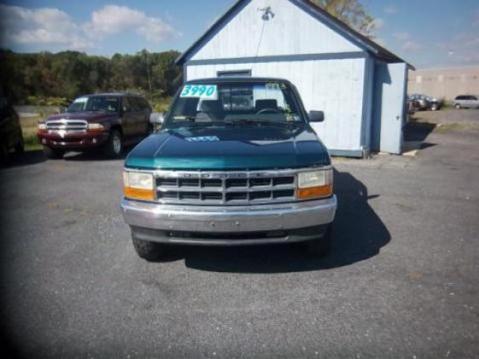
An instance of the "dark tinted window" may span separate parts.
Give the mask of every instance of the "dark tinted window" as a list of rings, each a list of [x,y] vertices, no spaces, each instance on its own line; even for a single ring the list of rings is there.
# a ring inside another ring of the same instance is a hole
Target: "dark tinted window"
[[[134,99],[137,101],[138,107],[141,110],[139,111],[143,111],[150,110],[151,109],[149,104],[146,99],[145,99],[141,97],[138,97]]]
[[[146,99],[142,98],[140,98],[140,100],[142,103],[145,110],[147,110],[151,111],[151,107],[149,103]]]
[[[129,97],[128,100],[131,106],[131,111],[132,111],[136,112],[141,111],[141,107],[138,102],[136,97]]]
[[[130,99],[127,97],[123,97],[122,100],[122,105],[123,111],[128,112],[132,111],[132,105]]]
[[[134,96],[136,97],[129,97],[129,99],[128,99],[132,107],[133,111],[142,112],[150,108],[147,102],[144,98]]]
[[[457,96],[455,100],[464,100],[465,98],[465,96]]]
[[[119,108],[119,100],[117,97],[105,96],[93,96],[89,97],[82,97],[78,98],[68,107],[67,112],[97,111],[110,112],[118,112]]]

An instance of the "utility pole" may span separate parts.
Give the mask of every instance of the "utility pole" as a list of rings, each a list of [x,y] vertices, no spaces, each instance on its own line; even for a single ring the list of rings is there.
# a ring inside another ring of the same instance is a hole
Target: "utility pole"
[[[145,53],[146,66],[147,78],[149,89],[149,93],[151,96],[152,90],[150,74],[150,70],[148,58],[148,50],[145,49],[144,53]]]

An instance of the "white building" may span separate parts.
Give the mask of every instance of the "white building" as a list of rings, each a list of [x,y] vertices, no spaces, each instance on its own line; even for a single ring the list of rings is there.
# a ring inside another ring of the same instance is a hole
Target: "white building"
[[[466,67],[449,68],[421,69],[409,74],[408,94],[412,94],[417,93],[445,99],[447,101],[453,101],[457,95],[479,95],[479,66],[464,66]]]
[[[177,59],[177,63],[183,66],[185,80],[222,76],[247,76],[284,78],[290,81],[298,88],[307,110],[323,110],[326,120],[313,126],[333,155],[361,157],[373,150],[401,154],[403,121],[405,114],[405,102],[408,68],[413,68],[406,62],[306,0],[239,0],[197,41]]]

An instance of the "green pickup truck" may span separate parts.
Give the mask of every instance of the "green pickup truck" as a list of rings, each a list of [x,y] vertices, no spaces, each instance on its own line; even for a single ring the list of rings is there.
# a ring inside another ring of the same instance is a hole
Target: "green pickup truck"
[[[319,256],[327,254],[332,238],[332,227],[338,202],[333,191],[333,170],[328,152],[309,123],[323,121],[325,115],[320,111],[306,112],[296,88],[286,80],[270,78],[216,78],[189,81],[179,90],[168,113],[164,116],[160,129],[135,147],[127,157],[124,170],[124,196],[121,207],[125,221],[131,228],[133,243],[138,255],[147,260],[161,259],[171,245],[233,246],[304,242],[311,253]]]

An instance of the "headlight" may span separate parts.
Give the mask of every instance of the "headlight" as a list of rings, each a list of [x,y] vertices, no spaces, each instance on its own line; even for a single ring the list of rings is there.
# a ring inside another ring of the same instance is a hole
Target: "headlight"
[[[155,199],[154,183],[153,174],[149,173],[137,172],[124,171],[123,175],[124,185],[124,195],[126,198],[140,200],[151,201]]]
[[[44,123],[39,123],[38,126],[38,130],[45,131],[43,130],[47,130],[47,125]]]
[[[104,126],[102,124],[96,123],[89,123],[88,126],[88,130],[95,131],[102,131],[104,130]]]
[[[333,194],[333,169],[324,169],[326,170],[321,170],[305,172],[300,172],[298,175],[298,184],[297,195],[298,199],[311,199],[329,197]]]

